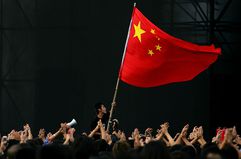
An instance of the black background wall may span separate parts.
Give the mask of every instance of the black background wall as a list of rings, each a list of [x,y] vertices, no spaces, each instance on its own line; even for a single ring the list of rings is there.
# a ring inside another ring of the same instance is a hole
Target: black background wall
[[[22,125],[28,121],[36,134],[38,129],[44,127],[48,131],[54,131],[58,129],[60,122],[70,121],[73,117],[78,121],[77,132],[89,131],[89,125],[95,114],[93,105],[100,100],[109,108],[112,100],[127,33],[133,5],[133,1],[101,1],[91,0],[87,1],[71,0],[1,0],[1,94],[0,117],[0,132],[5,133],[14,128],[21,129]],[[129,133],[136,127],[142,130],[147,127],[157,128],[163,121],[169,121],[171,126],[170,130],[172,134],[180,129],[188,122],[191,126],[204,125],[205,133],[214,135],[216,126],[231,126],[236,125],[241,128],[238,108],[240,105],[239,94],[240,82],[240,65],[239,61],[240,55],[240,16],[238,10],[241,5],[239,0],[200,1],[168,0],[163,1],[153,0],[137,1],[137,7],[155,24],[170,34],[182,39],[199,44],[208,44],[213,43],[217,46],[222,47],[222,54],[215,64],[191,81],[167,85],[154,88],[143,89],[134,87],[121,82],[117,98],[117,105],[114,115],[120,122],[122,128]],[[212,16],[217,20],[214,25]],[[211,7],[214,1],[214,8]],[[202,17],[201,9],[204,13]],[[221,18],[217,19],[221,13]]]

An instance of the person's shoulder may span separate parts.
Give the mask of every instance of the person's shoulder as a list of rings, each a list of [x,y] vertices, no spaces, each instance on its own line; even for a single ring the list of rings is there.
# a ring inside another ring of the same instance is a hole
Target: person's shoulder
[[[109,117],[110,113],[109,111],[104,114],[105,117]]]
[[[108,120],[109,118],[110,113],[108,112],[105,114],[104,114],[102,119],[104,120]]]

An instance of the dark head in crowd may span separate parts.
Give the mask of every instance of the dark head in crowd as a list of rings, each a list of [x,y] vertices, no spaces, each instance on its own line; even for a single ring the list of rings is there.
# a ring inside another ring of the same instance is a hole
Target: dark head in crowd
[[[74,157],[77,159],[87,159],[93,154],[94,150],[94,143],[93,139],[89,138],[86,136],[80,136],[76,138],[73,144],[72,148],[74,152],[72,153],[74,153]]]
[[[163,142],[159,141],[151,141],[150,143],[146,144],[142,150],[141,154],[143,159],[171,159],[170,153],[169,152],[167,148]]]
[[[64,145],[50,144],[51,145],[46,145],[44,146],[39,150],[37,159],[56,159],[54,158],[59,159],[72,159],[72,155],[71,151],[69,147]]]
[[[217,145],[213,143],[209,143],[205,145],[202,150],[200,155],[200,159],[225,159],[222,157],[222,153],[221,151]]]
[[[115,143],[112,149],[113,157],[116,159],[120,159],[126,157],[129,152],[131,149],[131,147],[128,142],[124,141],[119,141]]]

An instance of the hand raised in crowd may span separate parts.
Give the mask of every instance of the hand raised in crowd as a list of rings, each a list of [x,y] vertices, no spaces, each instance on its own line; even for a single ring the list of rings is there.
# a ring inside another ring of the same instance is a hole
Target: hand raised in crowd
[[[14,129],[8,134],[8,140],[12,139],[20,141],[20,134],[17,130],[16,132]]]
[[[205,139],[204,140],[203,131],[203,127],[201,126],[199,127],[198,127],[197,131],[197,135],[198,141],[201,147],[202,147],[207,143]]]
[[[120,136],[119,137],[120,141],[126,141],[126,136],[124,132],[122,131],[120,131]]]
[[[42,128],[39,130],[38,137],[39,138],[43,141],[45,140],[46,136],[46,132],[44,128]]]
[[[212,139],[212,143],[216,143],[218,146],[221,142],[221,139],[222,131],[217,131],[216,137],[215,135]]]
[[[26,142],[28,138],[28,136],[26,131],[20,131],[20,143],[26,143]]]
[[[5,151],[8,144],[8,137],[7,136],[3,136],[1,139],[0,148],[0,154],[3,154],[4,150]]]
[[[239,145],[241,145],[241,138],[238,134],[234,140],[235,143]]]
[[[59,131],[63,134],[65,134],[67,130],[68,127],[69,129],[69,127],[66,122],[65,123],[61,123],[60,126]]]
[[[66,122],[64,123],[60,123],[60,127],[58,131],[51,135],[52,136],[47,137],[47,139],[51,142],[59,135],[61,135],[59,134],[65,135],[68,127]]]
[[[175,141],[174,145],[175,144],[181,144],[182,142],[182,138],[186,137],[184,138],[186,138],[188,127],[189,129],[189,124],[186,124],[183,128],[180,134]]]
[[[196,150],[196,146],[192,146],[196,143],[199,144],[202,149],[206,143],[204,136],[203,126],[195,126],[190,134],[187,133],[190,127],[188,123],[182,128],[181,132],[176,134],[174,138],[171,137],[168,130],[170,126],[168,122],[164,122],[164,123],[160,125],[160,129],[157,131],[156,138],[153,138],[154,132],[153,134],[153,129],[149,127],[145,129],[144,134],[140,133],[139,129],[135,128],[132,134],[132,137],[128,140],[134,140],[134,148],[144,147],[148,144],[154,140],[162,140],[166,145],[166,146],[170,147],[176,144],[180,144],[184,145],[191,146]],[[239,151],[241,143],[241,139],[237,132],[235,125],[234,127],[230,128],[220,129],[221,131],[217,131],[216,135],[212,141],[217,144],[219,149],[224,150],[225,146],[227,145],[231,146],[236,149],[239,154],[241,155]],[[75,128],[71,128],[65,123],[61,123],[58,130],[55,134],[49,133],[46,137],[46,133],[44,129],[40,129],[38,136],[45,144],[48,139],[47,144],[52,143],[55,137],[59,135],[63,135],[64,139],[63,145],[68,145],[74,142],[75,138],[74,137],[74,133],[76,132]],[[7,141],[11,139],[17,140],[21,143],[27,143],[27,140],[29,140],[29,136],[31,133],[31,129],[28,123],[23,126],[23,130],[19,131],[13,130],[6,136],[2,137],[0,147],[0,156],[6,149]],[[93,134],[100,130],[101,139],[103,139],[110,145],[114,144],[111,136],[104,128],[101,118],[97,123],[96,127],[87,137],[93,137]],[[123,131],[118,130],[111,133],[116,136],[118,141],[126,141],[126,137]],[[224,135],[224,139],[220,140],[222,135]],[[225,130],[225,133],[222,132]]]
[[[134,148],[137,148],[142,146],[143,145],[140,140],[140,133],[138,129],[139,128],[135,128],[133,132],[132,133],[132,138],[130,138],[134,140]]]
[[[23,126],[24,130],[22,130],[26,133],[27,137],[28,141],[29,140],[33,139],[33,135],[32,134],[31,129],[28,123],[27,123]]]
[[[70,142],[72,142],[73,144],[74,140],[74,133],[76,132],[75,128],[70,128],[69,130],[68,128],[68,133],[66,134],[69,134],[70,138]]]
[[[88,137],[92,138],[95,134],[100,134],[97,132],[100,128],[100,126],[99,122],[98,122],[95,128],[95,129],[92,130],[88,136]]]

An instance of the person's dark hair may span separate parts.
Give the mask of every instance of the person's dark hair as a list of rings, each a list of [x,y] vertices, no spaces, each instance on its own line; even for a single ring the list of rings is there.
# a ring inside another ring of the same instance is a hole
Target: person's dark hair
[[[221,151],[222,151],[223,158],[226,159],[239,159],[239,155],[237,151],[233,146],[229,145],[225,145],[222,149]]]
[[[121,159],[141,159],[141,153],[140,155],[142,148],[143,147],[140,147],[136,149],[131,148],[130,150],[129,150],[127,155],[129,156],[126,157]]]
[[[11,140],[8,140],[6,148],[4,153],[6,154],[8,151],[8,149],[14,145],[20,144],[19,143],[19,141],[14,139],[9,139]]]
[[[83,136],[80,136],[76,137],[74,142],[72,146],[73,151],[75,159],[88,159],[91,155],[93,152],[93,143],[94,141],[92,139],[87,137],[88,136],[81,135]]]
[[[159,141],[151,141],[150,143],[146,144],[144,148],[142,150],[141,154],[143,158],[144,159],[170,159],[171,157],[169,152],[167,148],[163,142]]]
[[[212,143],[206,143],[208,144],[204,145],[203,149],[201,150],[200,159],[206,159],[209,153],[218,154],[221,156],[221,151],[216,144]]]
[[[127,141],[131,147],[132,148],[134,148],[134,139],[128,139]]]
[[[112,153],[110,152],[105,151],[101,152],[98,154],[99,158],[100,159],[113,159]]]
[[[187,153],[187,155],[190,156],[188,157],[192,159],[196,157],[197,156],[195,148],[191,146],[186,146],[188,145],[184,146],[181,150],[183,152]]]
[[[173,147],[169,147],[169,151],[172,152],[177,151],[181,151],[182,148],[184,148],[184,146],[180,144],[176,144],[176,145],[171,146]]]
[[[121,156],[126,156],[128,152],[131,148],[128,142],[124,141],[119,141],[115,143],[112,149],[113,155],[113,157],[117,159],[123,157]]]
[[[35,159],[36,157],[36,151],[33,147],[28,144],[20,144],[19,148],[15,155],[15,159]]]
[[[26,143],[27,143],[32,146],[32,147],[37,148],[43,145],[43,141],[39,138],[33,138],[35,139],[27,140]]]
[[[96,113],[98,114],[99,110],[100,108],[101,110],[101,106],[104,104],[101,102],[99,102],[94,105]]]
[[[100,151],[101,152],[106,151],[110,151],[110,148],[106,141],[103,139],[99,139],[95,141],[94,142],[94,146],[93,144],[94,148],[94,155],[98,155]]]
[[[171,153],[172,159],[192,159],[194,158],[190,158],[190,156],[185,152],[178,150],[176,151],[175,151]]]
[[[38,159],[55,159],[53,158],[60,159],[70,159],[72,158],[72,154],[70,148],[68,146],[62,145],[52,144],[48,144],[50,145],[46,145],[41,148],[38,153],[37,158]]]
[[[113,159],[111,152],[101,152],[97,155],[99,156],[90,156],[90,158],[88,159]]]

